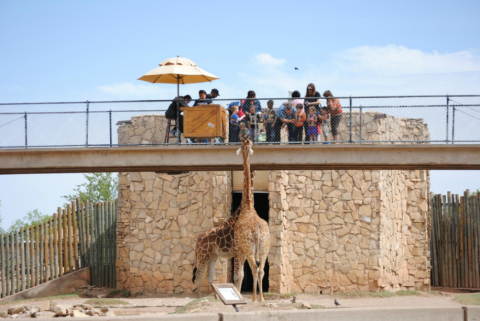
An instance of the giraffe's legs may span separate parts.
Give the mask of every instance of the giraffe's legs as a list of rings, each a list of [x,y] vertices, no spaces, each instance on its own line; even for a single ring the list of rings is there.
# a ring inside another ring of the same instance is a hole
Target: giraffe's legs
[[[244,264],[246,259],[244,254],[239,250],[240,251],[236,251],[236,255],[234,259],[235,271],[235,285],[238,290],[241,291],[244,275]]]
[[[215,267],[217,260],[217,256],[215,255],[214,254],[208,263],[208,267],[207,278],[208,282],[212,288],[215,272]],[[215,299],[218,299],[216,294],[215,291],[213,292]]]
[[[252,302],[254,302],[256,301],[256,297],[258,278],[258,267],[256,264],[255,256],[253,255],[252,255],[247,258],[250,267],[252,271],[253,279],[253,291]]]
[[[201,280],[203,277],[204,272],[206,267],[204,264],[202,264],[197,267],[196,275],[196,279],[197,291],[197,298],[200,298],[201,296]]]
[[[264,269],[266,261],[266,260],[267,259],[262,257],[258,272],[258,276],[259,295],[259,302],[264,302],[263,291],[263,285]]]

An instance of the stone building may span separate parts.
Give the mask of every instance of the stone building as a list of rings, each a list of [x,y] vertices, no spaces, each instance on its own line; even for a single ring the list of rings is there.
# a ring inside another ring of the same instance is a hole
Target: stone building
[[[269,269],[266,280],[269,291],[282,293],[297,292],[368,291],[416,289],[429,289],[430,279],[429,229],[429,172],[422,170],[358,170],[288,171],[264,171],[264,187],[255,190],[264,193],[262,215],[268,220],[271,236],[271,247],[268,259]],[[191,172],[177,175],[125,172],[119,174],[119,190],[117,283],[119,288],[137,292],[178,293],[191,293],[196,287],[191,281],[195,254],[194,245],[197,234],[230,216],[233,202],[240,197],[234,191],[236,176],[231,172],[215,172]],[[427,125],[420,119],[397,118],[372,112],[363,112],[362,117],[362,140],[429,140]],[[118,127],[119,143],[163,143],[165,119],[160,115],[142,115]],[[216,268],[215,282],[227,282],[230,278],[231,264],[230,260],[218,260]],[[352,113],[353,139],[358,140],[360,129],[360,114]],[[351,122],[346,112],[339,130],[343,138],[350,134],[346,125]],[[202,284],[202,291],[210,291],[205,279]]]

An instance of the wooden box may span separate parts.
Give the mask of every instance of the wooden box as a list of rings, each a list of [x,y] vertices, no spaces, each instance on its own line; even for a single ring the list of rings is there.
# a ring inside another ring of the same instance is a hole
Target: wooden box
[[[184,137],[191,138],[213,138],[217,137],[226,138],[226,109],[220,105],[215,105],[206,105],[191,107],[180,107],[184,114]]]

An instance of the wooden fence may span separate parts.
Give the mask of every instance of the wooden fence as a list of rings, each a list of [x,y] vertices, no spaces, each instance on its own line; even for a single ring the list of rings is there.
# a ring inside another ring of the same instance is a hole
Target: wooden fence
[[[115,287],[116,233],[116,219],[117,207],[116,202],[107,202],[91,204],[87,201],[85,205],[77,200],[67,204],[66,209],[58,208],[56,213],[46,222],[38,225],[25,228],[6,234],[0,234],[0,292],[2,298],[57,278],[69,273],[85,267],[91,267],[91,283],[98,286]]]
[[[480,194],[470,196],[468,189],[461,198],[458,194],[452,195],[449,191],[447,196],[443,195],[435,195],[432,197],[431,208],[432,222],[431,231],[431,258],[432,270],[431,277],[433,286],[451,287],[460,288],[480,288],[480,276],[479,272],[480,264]]]

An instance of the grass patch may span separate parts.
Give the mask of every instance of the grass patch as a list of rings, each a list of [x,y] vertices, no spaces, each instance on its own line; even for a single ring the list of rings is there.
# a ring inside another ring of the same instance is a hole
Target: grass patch
[[[109,291],[109,294],[114,295],[121,293],[122,291],[118,289],[113,289]]]
[[[206,297],[208,298],[202,298],[194,300],[185,305],[181,307],[177,310],[173,312],[169,313],[170,314],[181,314],[186,313],[187,310],[192,307],[196,304],[201,301],[208,301],[217,302],[221,302],[221,300],[219,300],[212,298]]]
[[[134,293],[133,297],[136,297],[141,296],[145,293],[141,292],[137,292],[135,293]]]
[[[443,295],[438,291],[427,291],[426,293],[430,295]]]
[[[131,296],[131,292],[129,291],[124,291],[121,296],[122,297],[130,297]]]
[[[337,293],[332,294],[330,295],[335,296],[347,298],[372,298],[370,297],[377,298],[383,298],[394,297],[395,293],[387,291],[384,291],[380,292],[357,292]]]
[[[57,300],[68,299],[79,298],[79,297],[78,293],[69,293],[71,294],[67,294],[52,296],[40,298],[36,298],[20,300],[5,302],[0,303],[0,306],[15,304],[20,304],[26,302],[33,302],[47,300]]]
[[[405,290],[403,291],[397,291],[395,294],[398,296],[417,296],[422,294],[418,291],[410,290]]]
[[[469,305],[480,305],[480,293],[478,293],[474,294],[460,295],[455,297],[454,300],[462,304]]]
[[[122,300],[117,299],[103,298],[99,298],[97,299],[90,299],[84,302],[86,304],[94,305],[98,306],[113,305],[129,305],[131,304],[127,302]]]

